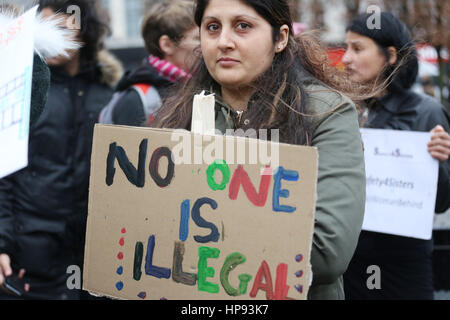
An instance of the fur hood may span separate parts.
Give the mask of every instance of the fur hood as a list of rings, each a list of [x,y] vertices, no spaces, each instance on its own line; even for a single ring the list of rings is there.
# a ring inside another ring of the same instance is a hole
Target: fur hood
[[[109,86],[114,88],[117,84],[121,78],[124,72],[122,64],[113,54],[106,50],[101,50],[98,54],[98,61],[100,66],[101,76],[100,81],[105,84]]]
[[[73,40],[73,32],[68,29],[63,29],[57,25],[61,23],[61,19],[46,19],[41,14],[37,14],[35,18],[34,33],[35,53],[39,55],[43,60],[61,55],[67,56],[67,50],[74,50],[79,48],[80,44]],[[12,21],[24,13],[26,9],[8,3],[0,0],[0,30],[5,30]]]
[[[71,30],[58,27],[61,20],[57,18],[48,19],[41,16],[41,14],[37,14],[35,20],[34,41],[35,39],[35,53],[40,56],[43,60],[59,56],[67,56],[67,50],[75,50],[80,48],[80,44],[73,40],[73,34]],[[101,78],[101,82],[114,88],[123,74],[123,68],[121,62],[109,52],[105,50],[101,50],[98,54],[98,62],[100,66]],[[28,8],[19,7],[15,5],[8,4],[7,2],[0,0],[0,30],[4,30],[14,19],[24,13]]]

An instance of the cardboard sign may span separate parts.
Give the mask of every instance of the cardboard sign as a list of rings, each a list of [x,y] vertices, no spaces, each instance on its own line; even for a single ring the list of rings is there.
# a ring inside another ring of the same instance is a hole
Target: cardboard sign
[[[265,163],[250,164],[250,149],[261,146],[261,140],[233,137],[196,135],[186,131],[181,136],[170,130],[97,125],[94,134],[83,288],[94,294],[123,299],[191,299],[195,300],[238,299],[305,299],[312,279],[310,260],[314,222],[318,158],[317,149],[282,144],[278,144],[280,167],[272,169]],[[243,164],[231,161],[240,151],[239,144],[247,150]],[[199,152],[203,152],[203,159],[212,154],[210,163],[198,163]],[[210,152],[222,142],[227,146],[226,150]],[[186,162],[187,154],[192,155],[192,164]],[[180,143],[188,147],[181,151]],[[213,157],[223,152],[222,157]]]
[[[431,139],[431,133],[370,129],[361,129],[365,150],[366,176],[367,185],[366,190],[366,204],[363,230],[378,232],[422,239],[431,239],[433,226],[433,219],[437,192],[438,170],[438,161],[432,158],[427,149],[427,144]]]
[[[37,5],[23,15],[10,23],[8,27],[0,31],[0,144],[0,179],[25,167],[28,165],[28,145],[29,123],[32,78],[34,45],[34,25]]]

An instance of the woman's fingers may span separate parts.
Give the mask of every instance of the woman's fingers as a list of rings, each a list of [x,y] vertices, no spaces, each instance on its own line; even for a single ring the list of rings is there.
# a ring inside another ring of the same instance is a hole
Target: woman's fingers
[[[450,149],[450,148],[446,148],[440,145],[435,145],[437,146],[429,147],[428,150],[432,157],[440,161],[446,161],[449,159]]]
[[[431,133],[444,132],[445,132],[445,130],[441,125],[437,125],[434,129],[431,130]]]
[[[12,275],[12,270],[10,264],[10,259],[8,255],[4,254],[0,254],[0,275],[2,275],[4,277],[8,277]]]
[[[18,276],[18,278],[23,278],[25,274],[25,269],[20,269]]]
[[[430,155],[435,159],[441,162],[447,161],[449,158],[450,157],[446,154],[441,153],[437,152],[430,152]]]
[[[432,157],[440,161],[448,161],[450,154],[450,135],[446,132],[442,126],[438,125],[431,131],[432,135],[431,141],[428,144],[428,150]]]
[[[450,150],[450,139],[449,141],[440,139],[435,139],[437,140],[433,140],[428,143],[428,148],[430,148],[439,147],[448,150]]]

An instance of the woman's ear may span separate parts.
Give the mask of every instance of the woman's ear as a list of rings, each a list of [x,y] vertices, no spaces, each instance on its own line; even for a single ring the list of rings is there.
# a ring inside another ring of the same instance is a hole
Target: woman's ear
[[[160,48],[162,52],[164,57],[171,56],[175,53],[176,47],[175,43],[166,35],[162,35],[159,40],[159,48]]]
[[[288,43],[289,37],[289,27],[286,25],[284,25],[280,27],[280,38],[276,45],[275,50],[276,53],[279,53],[283,51],[286,47]]]
[[[389,59],[388,64],[392,66],[396,64],[398,59],[397,50],[395,47],[391,46],[389,48],[388,46]]]

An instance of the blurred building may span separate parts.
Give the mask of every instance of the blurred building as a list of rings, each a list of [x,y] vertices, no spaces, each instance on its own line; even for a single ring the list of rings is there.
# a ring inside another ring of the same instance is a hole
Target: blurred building
[[[112,34],[107,40],[107,47],[112,48],[141,47],[144,45],[140,35],[141,23],[146,11],[150,5],[157,0],[101,0],[103,6],[109,14],[110,18],[110,23]]]
[[[144,48],[144,42],[141,36],[141,25],[146,12],[152,4],[161,0],[101,0],[102,5],[109,15],[110,20],[111,34],[106,40],[106,47],[114,53],[123,63],[126,69],[130,69],[134,68],[141,63],[142,59],[146,56],[146,52]]]

